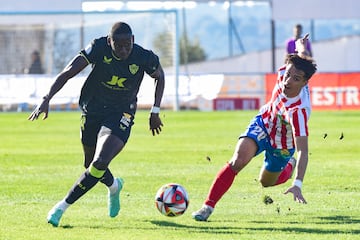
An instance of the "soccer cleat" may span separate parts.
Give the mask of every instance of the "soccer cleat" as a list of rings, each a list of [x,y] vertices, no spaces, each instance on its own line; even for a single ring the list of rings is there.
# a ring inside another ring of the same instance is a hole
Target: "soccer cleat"
[[[109,216],[112,217],[112,218],[117,216],[120,210],[120,191],[122,190],[124,182],[123,179],[119,178],[117,178],[114,180],[118,182],[118,189],[115,193],[111,194],[110,191],[108,197],[109,197],[108,201],[109,207]]]
[[[205,205],[202,208],[197,211],[192,213],[192,217],[197,221],[207,221],[208,217],[212,214],[213,210],[214,209],[209,206]]]
[[[295,171],[297,160],[293,157],[292,156],[288,162],[292,167],[292,171],[290,175],[290,178],[292,178],[293,174]]]
[[[64,211],[59,208],[54,207],[54,208],[49,211],[47,218],[48,223],[52,224],[52,226],[57,227],[58,227],[60,220],[64,212]]]

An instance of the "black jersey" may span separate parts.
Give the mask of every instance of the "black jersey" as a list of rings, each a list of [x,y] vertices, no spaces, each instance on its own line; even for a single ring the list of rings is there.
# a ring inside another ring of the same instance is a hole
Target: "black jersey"
[[[136,109],[137,95],[145,72],[152,75],[159,65],[159,58],[152,51],[147,50],[136,44],[133,45],[132,51],[128,58],[123,61],[114,55],[110,45],[107,42],[107,37],[102,37],[92,41],[90,45],[79,53],[91,64],[93,68],[82,88],[79,103],[80,107],[84,112],[91,113],[119,112],[129,108],[131,104]]]

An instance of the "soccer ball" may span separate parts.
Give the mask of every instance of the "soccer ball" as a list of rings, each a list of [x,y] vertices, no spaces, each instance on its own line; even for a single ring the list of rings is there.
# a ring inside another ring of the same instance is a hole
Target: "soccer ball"
[[[162,186],[157,192],[155,198],[155,204],[160,213],[166,216],[170,217],[174,217],[182,215],[188,207],[189,203],[189,199],[188,194],[184,187],[179,184],[175,183],[169,183]]]

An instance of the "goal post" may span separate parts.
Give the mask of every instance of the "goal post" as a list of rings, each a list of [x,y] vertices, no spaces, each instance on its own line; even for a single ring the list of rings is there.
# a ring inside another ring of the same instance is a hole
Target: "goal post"
[[[95,12],[15,12],[0,14],[0,58],[2,63],[0,67],[0,81],[8,81],[12,78],[24,78],[29,77],[27,73],[31,60],[31,55],[34,50],[39,51],[44,74],[30,77],[39,79],[53,77],[61,71],[76,53],[87,45],[92,39],[107,35],[113,23],[120,21],[127,22],[132,28],[135,38],[135,42],[145,48],[153,50],[159,57],[166,74],[166,81],[170,81],[168,86],[178,87],[179,41],[179,23],[177,10],[146,10],[142,11],[117,11]],[[164,103],[167,108],[179,109],[178,90],[166,88],[164,94]],[[154,96],[153,91],[139,91],[140,98],[147,99]],[[92,69],[88,66],[79,77],[83,78]],[[33,98],[42,97],[31,94]],[[151,94],[151,96],[142,96],[145,94]],[[40,92],[34,89],[33,93]],[[12,84],[1,84],[8,86]],[[152,104],[150,101],[145,104]]]

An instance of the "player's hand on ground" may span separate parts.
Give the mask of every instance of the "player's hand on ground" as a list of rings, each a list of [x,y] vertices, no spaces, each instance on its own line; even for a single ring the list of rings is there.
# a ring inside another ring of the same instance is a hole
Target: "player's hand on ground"
[[[150,130],[152,131],[152,135],[155,136],[155,134],[160,134],[160,133],[162,129],[160,128],[164,125],[163,124],[160,118],[158,113],[150,113],[149,122]]]
[[[303,196],[300,188],[296,186],[291,186],[291,187],[287,189],[284,193],[285,194],[287,194],[291,192],[293,194],[294,200],[295,201],[296,201],[300,203],[306,204],[307,203],[304,197]]]
[[[44,120],[48,117],[49,105],[49,100],[47,99],[43,99],[42,103],[38,105],[30,115],[29,114],[28,120],[33,121],[38,119],[41,113],[45,113],[44,114],[42,119]]]

